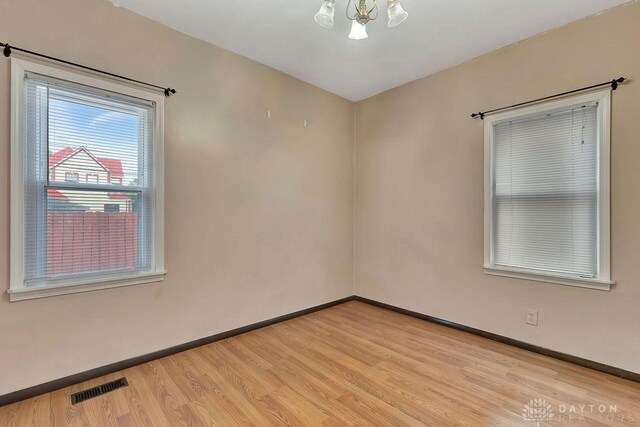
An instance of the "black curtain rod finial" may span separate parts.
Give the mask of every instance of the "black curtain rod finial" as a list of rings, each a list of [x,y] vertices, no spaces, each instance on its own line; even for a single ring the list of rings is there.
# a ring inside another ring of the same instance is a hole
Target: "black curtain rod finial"
[[[619,84],[623,83],[627,80],[623,77],[620,77],[620,78],[613,80],[612,79],[611,86],[612,90],[616,91],[619,85]]]
[[[6,58],[10,57],[11,53],[12,53],[11,48],[9,44],[4,44],[4,46],[3,53]]]
[[[471,117],[475,119],[476,117],[480,117],[481,120],[485,120],[484,119],[485,114],[482,112],[477,112],[479,113],[475,113],[471,114]]]
[[[164,94],[167,98],[176,93],[176,90],[171,88],[167,88],[165,89],[164,90]]]

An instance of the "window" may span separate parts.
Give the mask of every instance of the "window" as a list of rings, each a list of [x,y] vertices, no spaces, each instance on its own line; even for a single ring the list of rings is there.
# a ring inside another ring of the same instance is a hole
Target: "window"
[[[69,172],[65,172],[65,182],[75,182],[75,183],[79,182],[79,173]]]
[[[585,94],[486,117],[485,124],[485,273],[606,290],[610,289],[609,227],[609,152],[610,90]]]
[[[33,63],[12,59],[12,141],[11,280],[9,293],[12,301],[98,289],[159,281],[164,278],[163,246],[162,97],[124,86]]]

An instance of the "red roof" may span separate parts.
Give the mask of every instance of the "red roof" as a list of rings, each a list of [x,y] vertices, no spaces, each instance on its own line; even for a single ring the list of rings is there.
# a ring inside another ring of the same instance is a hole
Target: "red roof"
[[[56,165],[68,157],[76,151],[72,148],[71,147],[67,147],[49,156],[49,163],[50,167],[52,167]]]
[[[116,159],[104,158],[97,158],[100,163],[108,170],[111,172],[111,176],[115,178],[122,178],[124,177],[122,168],[122,164],[120,160]]]
[[[49,189],[47,193],[47,196],[55,199],[62,200],[68,200],[67,196],[66,196],[62,193],[59,191],[55,189]]]
[[[86,151],[89,155],[93,157],[106,169],[110,172],[112,177],[122,179],[124,176],[121,162],[119,159],[101,158],[94,157],[90,151],[84,147],[81,147],[77,149],[73,149],[72,147],[65,147],[65,148],[49,156],[49,166],[54,167],[61,162],[82,150]]]

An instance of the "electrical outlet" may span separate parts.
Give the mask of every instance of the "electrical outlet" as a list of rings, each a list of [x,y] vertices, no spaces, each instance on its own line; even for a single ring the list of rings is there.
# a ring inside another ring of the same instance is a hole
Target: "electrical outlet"
[[[526,309],[526,315],[525,322],[530,325],[537,326],[538,324],[538,310],[528,309]]]

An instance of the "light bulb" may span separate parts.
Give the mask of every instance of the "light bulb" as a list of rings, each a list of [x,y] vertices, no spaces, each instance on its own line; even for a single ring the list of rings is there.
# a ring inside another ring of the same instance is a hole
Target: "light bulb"
[[[335,0],[324,0],[322,5],[319,11],[315,16],[315,21],[320,25],[326,28],[332,28],[334,25],[335,3]]]
[[[388,23],[388,27],[391,28],[395,27],[402,23],[408,17],[408,13],[404,10],[399,0],[388,0],[388,15],[389,19]]]
[[[368,36],[366,29],[366,24],[362,25],[355,20],[352,23],[352,27],[349,36],[350,39],[357,40],[366,39]]]

